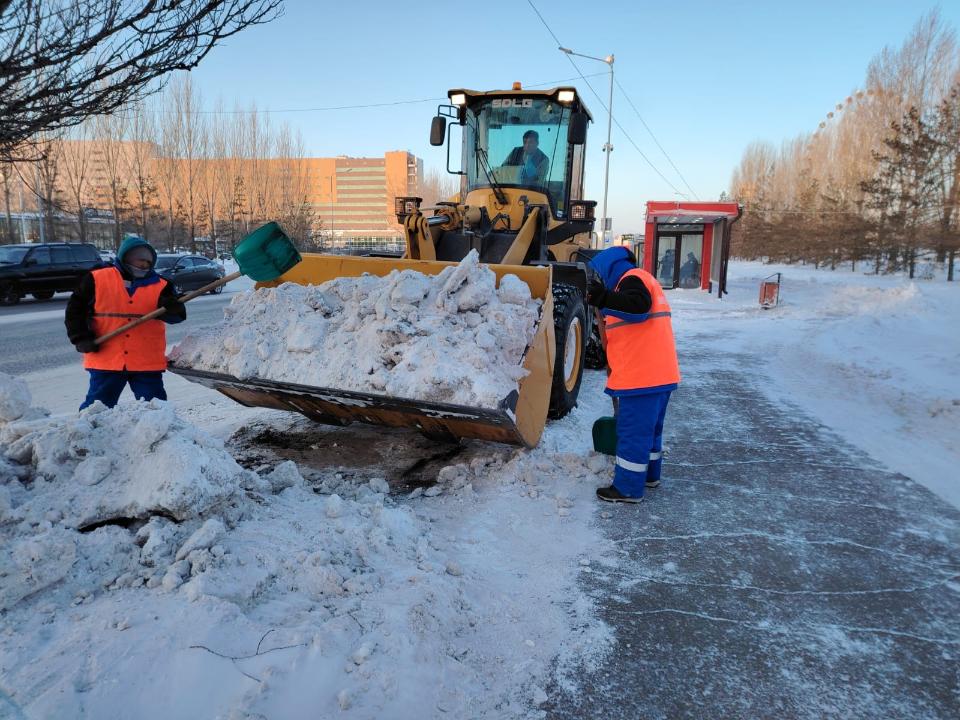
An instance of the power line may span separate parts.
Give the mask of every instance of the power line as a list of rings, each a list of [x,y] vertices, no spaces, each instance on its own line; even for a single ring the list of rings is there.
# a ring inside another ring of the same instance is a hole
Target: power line
[[[646,123],[639,111],[621,84],[619,80],[615,78],[615,83],[635,113],[642,124],[675,171],[694,197],[695,199],[699,199],[696,193],[683,175],[670,156],[657,139],[650,127]]]
[[[377,108],[433,102],[443,102],[449,99],[445,98],[430,98],[388,101],[362,104],[314,107],[310,108],[259,109],[255,112],[268,114],[285,113],[319,112]],[[234,110],[196,110],[191,114],[202,115],[239,115],[254,112],[248,109],[236,109]],[[577,80],[577,76],[567,78],[535,83],[526,86],[531,88],[542,87]],[[180,114],[181,111],[171,109],[163,112]],[[586,77],[595,77],[606,73],[596,73]]]
[[[690,197],[685,193],[680,191],[652,162],[622,126],[615,116],[611,114],[612,120],[630,143],[654,172],[678,194],[684,197]],[[609,112],[606,104],[569,54],[563,53],[577,72],[579,76],[591,91],[605,111]],[[526,0],[559,47],[563,45],[531,0]]]

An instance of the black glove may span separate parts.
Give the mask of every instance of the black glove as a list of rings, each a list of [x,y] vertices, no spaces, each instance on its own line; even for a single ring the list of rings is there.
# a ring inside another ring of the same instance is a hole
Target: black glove
[[[606,299],[607,291],[601,279],[596,275],[592,275],[588,281],[587,292],[587,300],[589,304],[598,307],[602,307]]]
[[[177,315],[183,314],[185,310],[184,305],[176,296],[168,296],[160,299],[159,306],[165,309],[168,313],[179,314]]]
[[[96,352],[98,348],[93,339],[84,339],[86,340],[81,340],[75,343],[76,350],[81,353],[91,353]]]

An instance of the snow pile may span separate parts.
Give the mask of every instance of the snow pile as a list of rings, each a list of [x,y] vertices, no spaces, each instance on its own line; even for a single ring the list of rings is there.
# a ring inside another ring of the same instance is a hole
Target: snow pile
[[[523,352],[534,335],[540,312],[540,301],[532,299],[528,286],[514,275],[505,275],[497,289],[494,271],[480,264],[475,250],[460,263],[432,276],[409,270],[395,271],[383,278],[371,275],[339,278],[314,287],[288,283],[275,288],[263,288],[234,298],[221,325],[186,337],[171,353],[171,358],[180,366],[229,374],[242,379],[256,378],[438,402],[495,408],[527,372],[522,368]]]
[[[8,609],[24,598],[51,587],[81,596],[122,577],[121,583],[147,582],[157,571],[154,566],[166,560],[202,518],[213,517],[235,520],[242,515],[245,488],[269,489],[269,482],[238,466],[217,440],[179,419],[169,404],[158,401],[120,406],[111,410],[98,403],[76,416],[49,419],[30,407],[30,396],[23,382],[0,373],[0,577],[0,610]],[[139,529],[134,536],[127,528]]]
[[[361,481],[333,472],[308,484],[292,461],[261,467],[259,474],[239,468],[216,441],[181,421],[164,403],[140,403],[108,410],[94,407],[75,417],[0,424],[0,454],[14,453],[18,476],[3,478],[7,500],[0,523],[0,607],[15,635],[0,633],[0,681],[27,716],[67,717],[81,709],[92,717],[109,717],[118,706],[139,717],[458,717],[537,717],[557,658],[561,684],[567,667],[610,650],[610,630],[596,619],[592,602],[575,588],[577,580],[606,549],[592,529],[594,487],[609,482],[610,459],[588,453],[496,448],[441,469],[436,487],[397,497],[381,476]],[[573,426],[556,444],[572,449],[585,428]]]

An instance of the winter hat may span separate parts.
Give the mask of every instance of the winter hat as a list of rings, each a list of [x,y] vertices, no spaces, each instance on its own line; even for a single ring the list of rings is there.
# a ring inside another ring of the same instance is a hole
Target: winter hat
[[[132,235],[126,237],[121,244],[117,256],[117,264],[121,271],[135,278],[144,278],[151,274],[157,258],[155,250],[144,239]],[[147,253],[147,257],[151,262],[151,269],[144,270],[131,265],[130,261],[138,257],[144,257],[143,253]]]
[[[605,287],[611,290],[615,288],[624,274],[636,267],[633,261],[633,254],[625,246],[615,246],[602,251],[592,258],[589,263],[600,276]]]
[[[143,239],[134,235],[128,235],[121,244],[117,254],[117,257],[120,262],[125,262],[129,259],[125,255],[135,248],[143,248],[149,251],[152,264],[156,264],[156,252],[152,246]]]

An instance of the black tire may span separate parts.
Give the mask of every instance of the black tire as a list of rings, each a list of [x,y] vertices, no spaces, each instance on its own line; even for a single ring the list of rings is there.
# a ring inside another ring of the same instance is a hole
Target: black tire
[[[606,356],[603,348],[598,324],[594,321],[591,334],[586,347],[584,364],[586,368],[594,370],[602,369],[606,369]]]
[[[0,285],[0,305],[10,306],[19,303],[21,296],[16,285],[12,283],[9,283],[5,285]]]
[[[220,285],[215,288],[209,291],[208,290],[208,294],[219,294],[223,292],[224,285]]]
[[[43,301],[49,300],[53,298],[55,293],[52,291],[40,291],[31,293],[33,298]]]
[[[562,418],[572,410],[576,405],[583,374],[586,327],[586,308],[582,292],[575,286],[558,283],[552,286],[554,305],[553,309],[556,341],[556,355],[548,416],[552,419]]]

